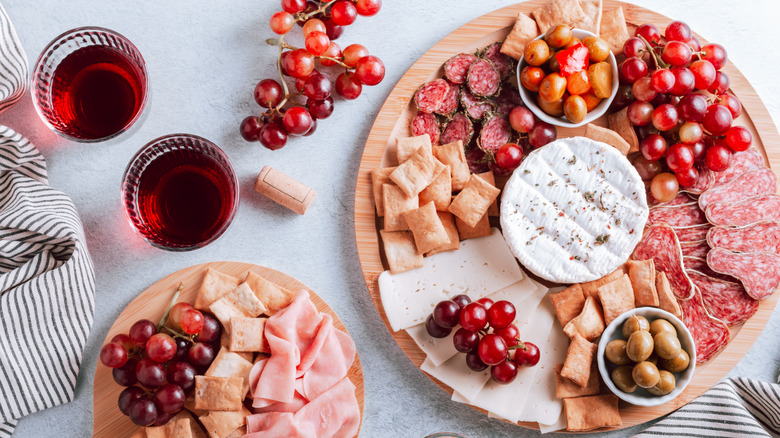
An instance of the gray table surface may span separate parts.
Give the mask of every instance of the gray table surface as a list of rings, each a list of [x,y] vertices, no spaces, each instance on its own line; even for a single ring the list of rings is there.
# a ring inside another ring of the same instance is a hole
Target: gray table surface
[[[103,338],[117,315],[139,292],[169,273],[204,261],[229,260],[252,262],[286,272],[313,288],[338,312],[356,342],[363,365],[366,392],[362,434],[368,437],[419,437],[438,431],[455,431],[473,437],[535,436],[539,433],[490,419],[469,407],[455,403],[408,360],[384,327],[369,297],[358,262],[353,227],[354,188],[361,152],[373,121],[389,92],[412,63],[438,40],[470,20],[516,1],[386,0],[378,17],[359,18],[337,42],[342,46],[361,42],[384,61],[388,73],[380,86],[366,87],[358,101],[337,101],[335,114],[320,124],[314,136],[291,140],[284,149],[273,152],[241,140],[237,126],[244,116],[260,112],[251,95],[257,80],[276,76],[273,66],[275,51],[263,43],[269,36],[268,19],[279,7],[279,0],[185,1],[3,0],[32,65],[44,46],[58,34],[74,27],[96,25],[115,29],[133,41],[143,53],[150,73],[152,96],[140,127],[107,144],[75,144],[50,133],[36,115],[28,97],[0,117],[0,121],[27,136],[46,156],[52,185],[70,194],[80,212],[95,265],[97,285],[95,321],[84,356],[74,402],[26,417],[19,422],[15,437],[90,436],[92,425],[92,379]],[[155,137],[174,132],[199,134],[221,145],[232,159],[241,183],[241,202],[232,226],[218,241],[203,249],[187,253],[172,253],[152,248],[129,228],[119,201],[119,185],[123,170],[136,150]],[[780,42],[780,9],[774,0],[713,1],[695,0],[661,1],[635,0],[640,5],[688,22],[697,33],[728,48],[730,58],[751,82],[776,121],[780,121],[780,92],[775,51],[768,45]],[[316,189],[318,198],[306,216],[298,216],[253,192],[253,179],[264,165],[271,165]],[[775,314],[762,335],[730,374],[775,381],[780,359],[780,318]],[[622,437],[640,429],[634,428],[610,434]]]

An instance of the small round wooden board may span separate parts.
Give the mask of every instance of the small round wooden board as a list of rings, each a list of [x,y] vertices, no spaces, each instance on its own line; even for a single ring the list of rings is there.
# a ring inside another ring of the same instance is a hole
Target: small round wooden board
[[[393,332],[382,307],[377,280],[379,275],[388,268],[379,248],[378,218],[375,213],[370,172],[387,160],[387,151],[395,151],[395,138],[410,136],[410,123],[416,112],[410,103],[418,87],[425,82],[443,76],[442,64],[457,53],[471,53],[496,41],[503,41],[510,31],[519,12],[528,14],[548,0],[530,0],[494,11],[471,21],[442,39],[418,59],[395,86],[381,109],[369,134],[362,157],[357,178],[355,197],[355,231],[359,257],[365,280],[372,299],[387,328],[401,348],[418,368],[425,359],[425,355],[405,331]],[[707,364],[697,367],[694,377],[687,389],[677,398],[661,406],[643,407],[621,404],[622,428],[638,425],[662,416],[686,404],[714,385],[734,367],[753,344],[768,321],[780,297],[779,292],[762,301],[756,314],[743,325],[732,329],[732,339],[728,346]],[[753,135],[755,147],[767,157],[771,168],[776,172],[780,167],[780,135],[765,107],[748,81],[730,61],[723,69],[731,81],[731,91],[739,98],[743,106],[743,114],[734,122],[747,127]],[[603,0],[603,11],[622,6],[629,30],[632,35],[638,25],[651,22],[663,30],[672,19],[635,5],[614,0]],[[578,128],[558,128],[558,138],[580,135],[584,132],[585,126]],[[453,389],[428,376],[451,395]],[[538,429],[537,423],[518,423],[526,427]],[[606,116],[593,123],[606,126]],[[707,41],[696,35],[703,46]]]
[[[304,289],[310,293],[312,301],[318,310],[331,315],[335,327],[347,333],[345,326],[336,314],[323,299],[301,282],[281,272],[255,264],[239,262],[210,262],[189,267],[169,275],[148,288],[134,299],[119,316],[105,337],[104,344],[119,333],[127,333],[132,324],[141,319],[148,319],[156,323],[162,318],[180,282],[185,284],[178,300],[193,303],[207,267],[242,279],[250,270],[287,289],[293,291]],[[93,438],[126,438],[134,434],[138,427],[119,411],[117,404],[118,397],[123,388],[114,382],[111,369],[98,363],[94,377],[93,406]],[[364,387],[362,367],[358,355],[347,375],[356,387],[356,394],[362,419],[364,407]]]

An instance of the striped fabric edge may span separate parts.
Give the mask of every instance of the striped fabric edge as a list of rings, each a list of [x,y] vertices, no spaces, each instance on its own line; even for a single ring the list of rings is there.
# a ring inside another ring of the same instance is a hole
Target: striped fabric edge
[[[725,379],[691,402],[634,436],[639,438],[656,437],[693,437],[710,438],[714,437],[737,438],[748,436],[755,437],[780,437],[780,385],[738,377]]]
[[[0,3],[0,113],[4,112],[6,109],[20,100],[28,88],[28,60],[14,27],[4,7]]]
[[[0,438],[9,438],[11,437],[16,426],[19,420],[12,420],[4,423],[0,423]]]

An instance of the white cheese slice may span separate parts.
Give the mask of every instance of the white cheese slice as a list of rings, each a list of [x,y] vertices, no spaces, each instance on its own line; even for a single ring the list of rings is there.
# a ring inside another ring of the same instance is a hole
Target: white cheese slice
[[[426,258],[424,267],[393,275],[388,270],[380,274],[378,281],[383,308],[393,331],[404,329],[424,322],[439,301],[464,293],[468,294],[472,300],[481,298],[506,287],[523,279],[524,275],[498,229],[493,229],[492,235],[463,241],[459,250],[438,253]]]
[[[501,199],[501,223],[504,236],[513,253],[526,268],[543,278],[558,283],[574,283],[595,280],[613,271],[627,260],[640,238],[648,216],[648,209],[643,181],[631,163],[614,148],[606,144],[581,137],[572,137],[557,140],[530,153],[506,184]]]
[[[454,329],[447,337],[441,338],[434,338],[428,334],[424,323],[406,329],[406,331],[415,342],[426,355],[427,359],[431,361],[434,366],[439,366],[457,353],[452,340],[456,330]]]
[[[534,281],[532,278],[526,275],[522,280],[506,287],[487,296],[489,298],[495,302],[502,300],[505,300],[511,302],[517,310],[520,304],[527,298],[533,295],[546,294],[547,288]]]
[[[423,362],[421,369],[462,395],[467,402],[474,399],[490,378],[489,367],[486,371],[476,372],[467,367],[464,353],[458,353],[440,366],[434,366],[432,362],[428,359]]]
[[[539,426],[541,434],[544,434],[561,430],[567,428],[567,423],[564,410],[562,408],[558,418],[554,423],[549,425],[541,423],[539,423]]]

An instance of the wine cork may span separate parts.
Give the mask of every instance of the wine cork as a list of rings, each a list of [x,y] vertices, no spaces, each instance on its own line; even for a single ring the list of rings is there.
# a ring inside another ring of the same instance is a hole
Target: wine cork
[[[269,166],[265,166],[260,172],[255,183],[255,190],[259,193],[269,198],[279,204],[303,216],[315,198],[316,193],[313,189],[295,180],[289,176]]]

